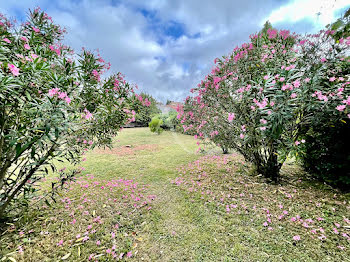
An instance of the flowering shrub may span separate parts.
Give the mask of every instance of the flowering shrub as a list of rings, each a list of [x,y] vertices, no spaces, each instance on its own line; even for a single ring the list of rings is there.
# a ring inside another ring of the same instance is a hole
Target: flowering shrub
[[[344,76],[349,76],[350,72],[349,61],[348,59],[341,59],[333,64],[328,64],[324,71],[324,81],[320,83],[321,88],[318,90],[325,90],[326,94],[323,94],[319,91],[313,95],[326,104],[331,103],[331,106],[319,107],[312,107],[307,110],[308,114],[312,114],[308,121],[303,123],[301,132],[304,134],[307,142],[304,146],[305,149],[301,157],[303,165],[307,171],[319,179],[328,183],[339,187],[345,189],[350,187],[350,139],[348,135],[350,128],[350,114],[339,114],[333,111],[345,112],[349,113],[347,107],[349,104],[348,88],[344,85],[335,92],[331,88],[334,82],[344,81]],[[339,43],[349,45],[349,38],[343,39],[349,36],[349,9],[344,16],[327,28],[333,29],[326,32],[329,36]],[[318,67],[320,58],[323,64],[328,62],[328,51],[330,46],[321,42],[316,44],[316,48],[322,49],[323,56],[314,57],[310,60],[310,56],[313,52],[305,52],[309,64]],[[327,39],[320,39],[327,43]],[[331,50],[334,51],[334,45]]]
[[[66,160],[74,164],[80,160],[80,156],[91,147],[110,145],[111,139],[124,124],[131,120],[131,115],[128,109],[128,98],[132,89],[119,72],[102,81],[101,74],[110,67],[101,57],[83,49],[82,54],[74,54],[73,50],[61,43],[64,31],[58,26],[53,23],[50,17],[39,9],[31,11],[27,22],[18,27],[13,26],[4,16],[0,17],[0,147],[0,218],[12,201],[17,199],[21,195],[26,197],[35,191],[33,185],[48,173],[48,167],[55,171],[55,165],[53,160]],[[71,177],[71,173],[60,178],[62,183]]]
[[[160,110],[158,109],[156,103],[158,102],[150,95],[145,93],[141,93],[138,95],[139,94],[134,94],[131,99],[131,107],[135,112],[135,121],[137,125],[143,126],[147,126],[148,124],[151,120],[153,116],[160,113]]]
[[[301,131],[301,127],[311,119],[316,111],[332,112],[334,120],[349,117],[348,108],[350,99],[348,66],[350,61],[346,57],[350,43],[350,38],[341,39],[336,43],[331,36],[333,31],[322,31],[318,34],[302,37],[285,30],[277,31],[270,28],[265,32],[250,36],[251,41],[235,48],[232,54],[221,59],[215,59],[216,66],[208,76],[192,91],[197,96],[187,98],[183,109],[178,112],[185,131],[196,132],[195,138],[206,142],[208,139],[223,148],[232,148],[238,151],[249,161],[253,163],[258,173],[277,181],[280,168],[290,152],[298,154],[303,152],[306,141]]]

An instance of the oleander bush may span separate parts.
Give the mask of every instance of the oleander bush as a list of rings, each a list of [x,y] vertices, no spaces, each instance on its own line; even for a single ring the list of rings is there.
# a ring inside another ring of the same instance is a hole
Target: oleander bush
[[[0,16],[0,218],[10,214],[11,208],[27,205],[28,201],[22,201],[32,195],[37,190],[36,183],[48,174],[50,170],[55,171],[58,161],[67,161],[76,165],[85,151],[95,146],[110,146],[113,137],[123,125],[132,119],[128,101],[133,89],[124,79],[123,74],[117,73],[105,79],[101,76],[111,66],[98,55],[83,49],[81,53],[77,54],[69,47],[62,44],[64,32],[48,15],[38,8],[30,12],[27,22],[21,25],[14,25],[4,16]],[[73,178],[78,171],[74,170],[59,177],[59,182],[51,184],[53,189]],[[11,205],[15,203],[20,205]]]

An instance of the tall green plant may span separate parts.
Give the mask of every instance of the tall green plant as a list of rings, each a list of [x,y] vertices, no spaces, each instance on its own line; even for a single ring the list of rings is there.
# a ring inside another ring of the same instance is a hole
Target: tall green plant
[[[64,33],[59,26],[54,24],[49,16],[38,9],[31,11],[27,22],[18,27],[12,25],[3,15],[0,19],[0,141],[0,217],[4,216],[14,202],[22,196],[26,197],[35,191],[34,185],[49,173],[48,168],[56,172],[56,160],[61,161],[65,160],[75,164],[79,162],[81,155],[94,146],[110,146],[112,138],[123,125],[130,120],[131,115],[128,106],[128,100],[132,89],[120,73],[113,75],[102,81],[101,74],[110,67],[101,57],[85,50],[80,54],[74,54],[73,50],[61,43]],[[61,183],[72,178],[72,174],[61,172]]]
[[[186,100],[183,110],[178,111],[185,131],[196,132],[195,137],[204,141],[209,140],[225,148],[232,148],[238,151],[249,161],[253,163],[259,173],[274,180],[278,180],[280,168],[290,153],[302,153],[305,139],[300,131],[302,126],[312,118],[315,111],[332,111],[335,119],[346,117],[349,103],[349,76],[346,70],[340,65],[339,61],[349,62],[345,55],[349,49],[349,40],[335,42],[329,31],[303,37],[293,34],[286,30],[279,31],[269,28],[264,32],[251,36],[251,41],[235,48],[231,55],[215,60],[217,65],[207,77],[192,91],[196,96]]]

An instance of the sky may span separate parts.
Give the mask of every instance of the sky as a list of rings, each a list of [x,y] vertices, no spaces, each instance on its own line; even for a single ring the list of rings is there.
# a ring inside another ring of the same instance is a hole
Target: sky
[[[143,91],[150,94],[158,100],[164,103],[168,100],[181,101],[189,94],[189,90],[194,87],[210,72],[214,65],[214,59],[230,53],[236,46],[248,41],[251,34],[259,31],[268,19],[276,29],[288,29],[296,33],[316,32],[341,16],[350,5],[349,0],[208,0],[0,0],[0,12],[20,22],[25,21],[28,10],[39,6],[52,17],[55,22],[66,28],[68,32],[63,42],[79,52],[82,47],[92,50],[98,49],[104,59],[112,63],[111,72],[121,72],[125,75],[128,82],[139,85],[139,92]]]

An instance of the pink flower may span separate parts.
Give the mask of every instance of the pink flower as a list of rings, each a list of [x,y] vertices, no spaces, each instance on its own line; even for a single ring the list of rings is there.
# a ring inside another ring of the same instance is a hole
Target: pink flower
[[[67,95],[65,98],[65,101],[68,105],[71,101],[71,97],[70,99]]]
[[[58,94],[58,90],[60,89],[57,88],[52,88],[54,89],[50,89],[48,93],[49,96],[52,97],[57,94]]]
[[[228,121],[230,122],[234,121],[232,120],[235,119],[235,114],[233,113],[228,113]]]
[[[269,225],[267,224],[269,223],[265,222],[264,221],[263,226],[267,227]]]
[[[267,76],[266,74],[264,77],[264,80],[268,80],[269,78],[268,74]]]
[[[8,67],[13,75],[16,76],[20,75],[19,74],[19,67],[18,69],[15,65],[11,64],[8,64]]]
[[[278,80],[281,82],[282,82],[286,79],[283,77],[282,77]]]
[[[132,252],[131,251],[127,252],[127,255],[125,255],[129,258],[132,257]]]
[[[266,124],[267,122],[268,121],[264,119],[260,119],[260,121],[262,124]]]
[[[299,80],[295,80],[293,83],[294,87],[296,88],[300,87],[300,81]]]
[[[302,240],[301,239],[299,235],[295,235],[294,237],[293,235],[293,240],[298,241]]]
[[[96,242],[96,246],[97,244],[98,246],[101,244],[100,240],[97,240]]]
[[[304,81],[306,83],[310,82],[310,78],[305,78]]]
[[[337,110],[341,112],[344,111],[345,107],[346,109],[346,105],[340,105],[336,107]]]
[[[299,145],[301,143],[299,141],[295,141],[295,145]]]
[[[333,77],[329,78],[329,80],[330,82],[334,82],[336,79],[336,77]]]
[[[93,117],[92,113],[90,113],[85,107],[84,112],[87,114],[83,115],[83,119],[84,118],[88,120]]]
[[[244,139],[245,135],[241,133],[240,136],[241,139]]]
[[[58,97],[59,99],[63,99],[67,96],[66,92],[58,92]]]
[[[40,31],[38,28],[32,27],[33,31],[35,31],[37,33],[41,32]]]
[[[9,43],[7,44],[11,44],[11,42],[8,38],[4,38],[3,41]]]
[[[264,127],[260,127],[260,130],[264,131],[265,129],[266,131],[266,126],[262,126]]]
[[[57,244],[57,246],[62,246],[63,244],[63,240],[60,240]]]
[[[28,44],[24,44],[24,48],[28,50],[30,50],[30,46]]]
[[[297,96],[297,94],[296,93],[292,93],[290,97],[292,98],[296,98]]]

